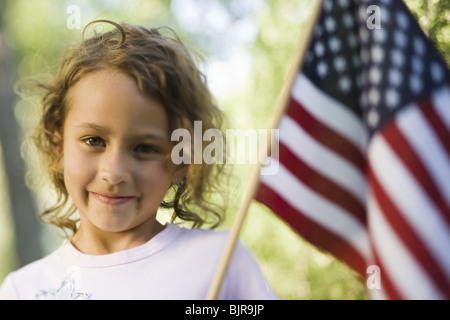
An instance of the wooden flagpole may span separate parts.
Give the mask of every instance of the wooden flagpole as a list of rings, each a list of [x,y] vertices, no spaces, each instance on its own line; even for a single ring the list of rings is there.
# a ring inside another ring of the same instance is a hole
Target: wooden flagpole
[[[261,161],[268,153],[270,154],[271,141],[268,138],[268,149],[260,148],[261,154],[260,161],[253,169],[248,186],[244,194],[234,221],[221,259],[214,278],[207,295],[206,300],[214,300],[216,299],[222,283],[243,224],[247,214],[251,202],[256,194],[259,184],[259,179],[263,161]],[[323,0],[314,1],[311,15],[306,23],[304,31],[300,37],[296,53],[293,61],[288,73],[287,78],[277,100],[269,127],[269,131],[278,127],[281,118],[285,111],[290,94],[291,88],[303,59],[312,35],[314,27],[319,15]]]

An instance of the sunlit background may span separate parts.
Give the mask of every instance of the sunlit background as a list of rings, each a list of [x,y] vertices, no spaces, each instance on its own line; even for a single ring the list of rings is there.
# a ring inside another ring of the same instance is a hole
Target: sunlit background
[[[98,1],[76,0],[65,1],[47,0],[32,1],[26,0],[0,0],[0,35],[8,46],[0,48],[0,56],[8,50],[9,74],[1,74],[12,85],[19,78],[53,72],[58,58],[65,47],[72,42],[79,41],[83,27],[92,20],[103,19],[140,24],[147,27],[168,26],[174,29],[183,41],[203,57],[197,62],[207,76],[209,85],[220,107],[226,114],[231,128],[266,129],[274,105],[293,57],[293,52],[310,12],[311,0],[136,0],[129,1],[109,0]],[[254,203],[250,208],[241,236],[245,244],[250,247],[274,291],[283,299],[369,299],[364,280],[340,262],[305,242],[283,222],[261,205]],[[62,241],[55,228],[40,223],[38,229],[25,234],[15,234],[11,197],[2,160],[4,155],[0,147],[0,284],[7,274],[27,262],[27,257],[19,257],[17,246],[19,238],[34,244],[38,243],[36,252],[29,259],[46,255],[58,247]],[[450,49],[450,9],[447,1],[407,0],[407,4],[448,61]],[[36,108],[32,101],[24,101],[15,96],[10,106],[1,100],[1,108],[12,108],[22,137],[36,124]],[[235,182],[232,186],[235,202],[231,203],[229,214],[223,228],[229,227],[248,179],[252,165],[238,165],[234,167]],[[30,221],[37,220],[37,215],[51,195],[42,188],[31,192],[35,212],[27,212]],[[80,27],[76,26],[73,14],[79,9]],[[1,136],[0,144],[10,137]]]

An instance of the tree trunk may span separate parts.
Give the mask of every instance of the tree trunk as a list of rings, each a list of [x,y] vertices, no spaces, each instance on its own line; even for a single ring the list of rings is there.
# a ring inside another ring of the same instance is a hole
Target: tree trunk
[[[21,144],[20,138],[22,130],[15,118],[14,113],[14,109],[15,95],[13,91],[13,86],[15,75],[15,61],[12,49],[7,46],[4,36],[2,20],[4,1],[0,0],[0,140],[3,153],[3,160],[11,207],[11,212],[14,224],[16,251],[20,266],[22,266],[41,257],[42,253],[40,243],[40,224],[36,213],[36,209],[31,192],[27,187],[25,181],[25,164],[21,156],[20,148]]]

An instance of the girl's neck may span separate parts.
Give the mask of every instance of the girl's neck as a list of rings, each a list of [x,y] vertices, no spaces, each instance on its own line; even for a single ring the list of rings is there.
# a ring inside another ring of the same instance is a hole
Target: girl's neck
[[[98,229],[94,227],[91,228],[87,226],[83,227],[83,223],[81,223],[79,228],[75,234],[70,239],[73,246],[78,250],[83,253],[91,255],[101,255],[108,254],[133,248],[141,245],[147,242],[157,234],[163,230],[164,226],[155,220],[145,226],[142,225],[134,229],[120,232],[110,232]]]

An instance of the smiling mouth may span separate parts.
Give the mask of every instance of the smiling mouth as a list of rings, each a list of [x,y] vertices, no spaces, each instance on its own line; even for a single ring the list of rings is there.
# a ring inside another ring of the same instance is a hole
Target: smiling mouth
[[[99,201],[105,204],[109,205],[118,206],[127,203],[136,198],[133,196],[128,196],[112,195],[108,195],[100,194],[95,192],[91,192],[92,195]]]

